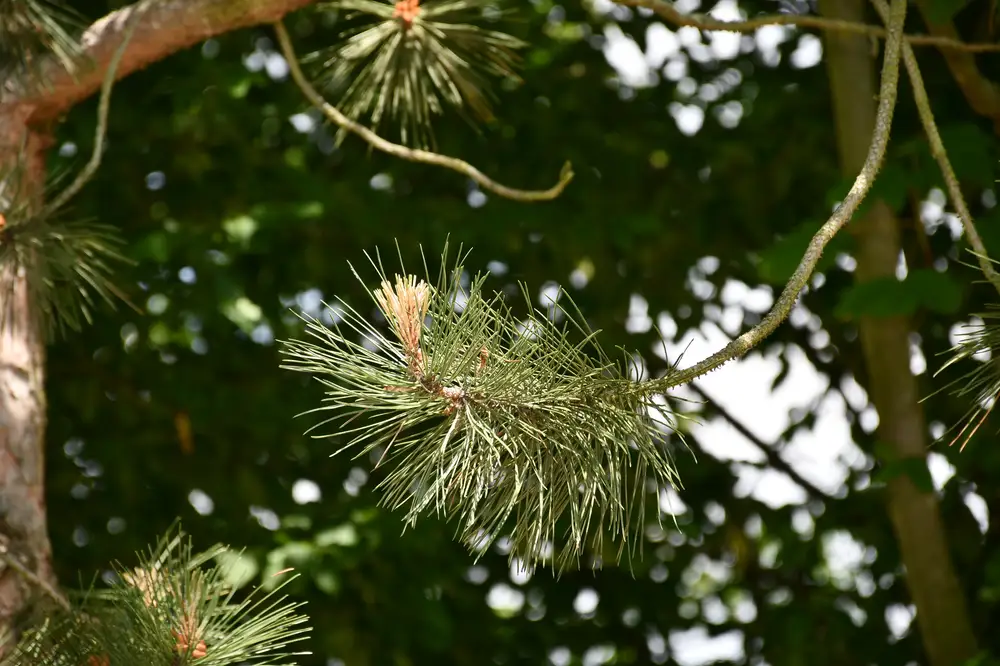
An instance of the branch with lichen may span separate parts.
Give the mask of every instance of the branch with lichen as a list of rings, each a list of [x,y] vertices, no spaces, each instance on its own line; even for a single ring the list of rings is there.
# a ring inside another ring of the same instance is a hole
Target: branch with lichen
[[[903,24],[906,13],[906,0],[893,0],[888,21],[888,36],[883,63],[875,127],[865,163],[845,198],[811,240],[798,266],[771,309],[758,324],[732,341],[716,353],[688,368],[671,373],[660,379],[649,382],[649,391],[663,391],[686,383],[746,354],[764,340],[787,318],[813,273],[825,247],[852,218],[877,177],[887,148],[898,91],[899,71]]]
[[[758,16],[752,19],[740,21],[723,21],[701,14],[685,14],[676,9],[670,0],[613,0],[616,4],[647,9],[676,26],[697,28],[705,31],[738,32],[742,33],[753,32],[765,26],[791,26],[829,31],[844,32],[866,35],[875,38],[890,39],[890,31],[878,26],[846,20],[818,16],[790,14]],[[966,43],[954,38],[929,35],[913,35],[903,34],[903,41],[914,46],[927,46],[945,50],[952,50],[976,53],[1000,52],[1000,43]]]
[[[547,190],[527,190],[512,188],[495,181],[464,160],[421,149],[412,148],[386,140],[371,129],[349,117],[336,107],[326,101],[312,85],[302,71],[291,40],[283,24],[277,21],[274,26],[281,50],[289,66],[292,79],[307,99],[339,128],[357,136],[379,151],[404,160],[442,167],[463,174],[485,189],[502,197],[523,202],[547,201],[557,198],[573,178],[572,168],[568,162],[564,165],[558,182]],[[406,16],[397,16],[399,20],[413,20],[412,8],[408,8]]]
[[[1000,293],[1000,276],[995,269],[976,227],[940,134],[914,51],[910,44],[904,43],[902,49],[903,61],[912,85],[914,99],[923,128],[928,140],[930,151],[939,166],[949,195],[983,274],[993,287]],[[871,0],[884,22],[889,22],[889,7],[884,0]]]

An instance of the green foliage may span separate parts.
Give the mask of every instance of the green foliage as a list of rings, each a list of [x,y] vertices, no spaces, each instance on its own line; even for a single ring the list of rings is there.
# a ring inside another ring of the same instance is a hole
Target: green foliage
[[[56,666],[143,664],[154,666],[230,666],[238,663],[265,666],[290,666],[289,657],[308,653],[286,651],[289,644],[303,640],[309,628],[302,626],[307,619],[296,611],[302,603],[290,603],[275,594],[291,577],[264,595],[253,594],[236,601],[235,588],[229,581],[233,574],[224,565],[206,566],[212,559],[231,560],[229,549],[219,546],[196,554],[182,532],[172,530],[134,569],[116,568],[115,583],[108,589],[85,592],[74,608],[50,610],[35,626],[27,631],[16,648],[3,663],[11,665]]]
[[[112,266],[125,260],[120,253],[121,242],[115,229],[107,225],[61,219],[59,214],[35,214],[32,208],[32,198],[26,190],[22,168],[18,165],[0,177],[0,275],[23,275],[27,298],[36,321],[50,332],[63,332],[67,329],[79,331],[84,324],[92,322],[94,311],[100,300],[113,307],[117,290],[111,281]],[[17,320],[24,297],[18,280],[7,278],[0,281],[0,329],[26,324]]]
[[[323,79],[340,100],[348,117],[368,120],[375,129],[387,118],[398,123],[403,143],[428,144],[431,140],[431,121],[448,106],[458,110],[468,107],[479,121],[493,120],[485,76],[515,77],[516,50],[525,47],[524,43],[509,35],[475,25],[472,21],[482,21],[493,5],[492,0],[405,0],[397,2],[378,0],[334,0],[328,7],[342,13],[350,26],[341,36],[342,42],[313,56],[322,60]]]
[[[48,348],[47,500],[56,567],[63,582],[130,556],[181,513],[196,542],[240,544],[258,567],[257,585],[292,563],[301,575],[283,589],[308,603],[313,631],[301,664],[480,666],[485,662],[580,664],[606,654],[619,665],[696,661],[687,646],[713,653],[718,664],[901,665],[927,662],[918,624],[892,637],[885,618],[911,603],[881,484],[872,482],[879,456],[864,418],[865,403],[844,388],[850,377],[868,388],[855,327],[833,313],[854,275],[828,262],[825,283],[803,294],[803,303],[823,331],[784,325],[760,352],[793,367],[770,396],[765,383],[744,386],[738,369],[716,372],[704,386],[764,441],[763,454],[727,431],[723,415],[710,405],[685,404],[712,428],[691,428],[686,440],[701,463],[680,465],[685,484],[674,522],[648,501],[643,557],[620,569],[606,553],[602,572],[512,574],[506,540],[500,539],[473,563],[448,524],[428,517],[402,531],[403,514],[376,508],[390,464],[329,455],[329,442],[309,442],[287,416],[316,407],[318,392],[307,376],[280,371],[277,339],[303,338],[302,324],[287,309],[307,310],[317,297],[351,303],[385,333],[371,307],[371,291],[352,277],[344,260],[398,239],[408,265],[419,265],[418,244],[439,248],[448,233],[476,249],[469,271],[500,265],[484,282],[486,292],[517,293],[517,284],[563,283],[605,348],[639,349],[651,376],[667,370],[655,332],[625,328],[630,295],[642,296],[653,321],[666,312],[676,326],[675,342],[714,324],[729,283],[759,280],[752,257],[828,210],[826,194],[840,182],[825,64],[801,69],[790,56],[800,43],[794,32],[765,67],[758,51],[705,62],[684,44],[669,64],[685,69],[684,86],[663,77],[651,88],[631,90],[619,83],[594,40],[611,21],[577,3],[532,3],[517,27],[530,73],[522,87],[498,90],[500,118],[477,135],[460,122],[440,124],[435,137],[441,149],[517,182],[536,182],[571,158],[578,180],[554,203],[525,207],[491,198],[476,208],[459,178],[373,154],[350,141],[334,151],[323,128],[301,135],[285,120],[304,106],[293,87],[244,66],[244,57],[271,34],[266,27],[223,36],[132,74],[118,86],[110,124],[115,139],[94,182],[80,195],[76,212],[120,229],[135,265],[121,268],[118,281],[141,306],[147,298],[166,305],[139,315],[123,307]],[[938,444],[931,451],[949,462],[955,474],[937,493],[982,649],[1000,655],[1000,531],[994,415],[963,453]],[[929,252],[962,287],[963,310],[955,315],[923,311],[913,322],[929,372],[938,369],[950,326],[992,293],[953,260],[965,253],[943,224],[929,235]],[[920,49],[919,55],[942,125],[978,121],[938,54]],[[308,12],[287,20],[304,51],[328,48],[341,32]],[[957,423],[973,399],[944,392],[924,402],[928,423]],[[93,102],[72,109],[56,140],[85,145],[93,133]],[[702,105],[706,121],[695,137],[679,133],[666,110],[677,103]],[[892,145],[925,143],[903,91]],[[821,469],[843,469],[836,486],[812,488],[785,480],[783,460],[812,481]],[[655,18],[636,12],[615,24],[642,48]],[[686,86],[709,89],[736,72],[742,82],[713,101],[689,98]],[[244,330],[227,316],[240,296],[258,307],[258,318]],[[998,225],[972,186],[967,195],[984,232]],[[122,3],[80,0],[79,10],[93,20]],[[916,200],[935,182],[904,162]],[[245,215],[257,222],[253,235],[230,235],[225,223]],[[978,493],[992,518],[984,535],[969,508]],[[747,17],[777,10],[778,2],[740,0]],[[848,395],[849,434],[828,419]],[[790,395],[792,418],[757,406]],[[744,111],[737,127],[720,125],[720,112],[738,104]],[[844,468],[825,454],[850,436]],[[804,368],[819,387],[806,395],[795,381]],[[311,479],[322,493],[306,500],[292,492]],[[162,189],[144,188],[143,177],[156,171],[167,177]],[[190,417],[191,441],[181,444],[177,415]],[[846,551],[825,549],[832,535],[856,542]],[[351,546],[335,537],[348,524],[359,540]],[[574,42],[547,36],[569,28],[584,36]],[[666,169],[651,165],[652,151],[670,155]],[[715,257],[714,270],[692,269],[704,257]],[[789,494],[771,494],[776,477]],[[908,258],[916,243],[905,227]],[[53,167],[69,162],[53,151]],[[990,72],[992,55],[977,59]]]
[[[917,269],[909,272],[903,281],[893,277],[873,279],[862,283],[856,283],[843,292],[835,312],[838,317],[849,319],[864,317],[885,317],[911,315],[922,309],[941,314],[956,314],[961,306],[962,292],[960,285],[948,274],[929,269]]]
[[[961,10],[969,3],[969,0],[925,0],[927,19],[936,24],[948,22]]]
[[[345,302],[340,312],[332,311],[333,329],[311,317],[307,332],[320,343],[284,342],[285,368],[314,375],[326,389],[325,405],[315,412],[334,411],[320,426],[338,425],[329,436],[351,437],[340,450],[355,449],[394,464],[382,485],[386,504],[395,509],[408,504],[407,522],[414,523],[420,514],[435,513],[458,519],[460,539],[480,553],[504,533],[512,517],[510,554],[531,566],[549,560],[561,570],[591,549],[602,552],[605,526],[626,546],[643,528],[647,468],[659,484],[678,481],[664,442],[675,421],[664,402],[652,397],[628,376],[636,371],[627,358],[624,366],[611,362],[577,314],[554,302],[548,312],[534,310],[523,320],[514,316],[501,293],[491,297],[484,293],[485,276],[474,277],[466,290],[461,283],[462,261],[448,270],[446,248],[435,287],[408,275],[391,283],[379,259],[373,262],[382,286],[373,293],[380,312],[391,325],[397,339],[389,339]]]

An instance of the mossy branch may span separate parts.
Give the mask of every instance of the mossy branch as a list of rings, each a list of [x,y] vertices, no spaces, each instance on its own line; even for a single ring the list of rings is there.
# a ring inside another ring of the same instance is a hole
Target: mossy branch
[[[1000,293],[1000,276],[994,268],[981,237],[976,228],[957,177],[949,159],[935,120],[934,115],[913,48],[908,43],[904,43],[902,49],[903,61],[912,85],[913,93],[919,116],[929,143],[930,151],[939,165],[948,192],[964,230],[966,236],[977,258],[979,266],[984,275],[994,288]],[[872,3],[884,21],[889,22],[889,7],[884,0],[872,0]]]
[[[613,0],[616,4],[647,9],[676,26],[696,28],[707,31],[749,33],[766,26],[777,25],[868,35],[873,38],[888,38],[890,33],[882,27],[848,20],[798,14],[765,15],[742,21],[724,21],[700,14],[683,14],[669,0]],[[916,46],[927,46],[945,50],[979,53],[1000,51],[1000,43],[966,43],[950,37],[929,35],[913,35],[903,34],[903,42]]]

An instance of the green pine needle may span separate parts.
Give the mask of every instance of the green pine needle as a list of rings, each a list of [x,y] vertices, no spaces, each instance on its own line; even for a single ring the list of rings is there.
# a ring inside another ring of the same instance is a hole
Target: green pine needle
[[[307,638],[306,616],[297,613],[302,604],[289,603],[278,591],[295,577],[290,575],[275,590],[262,595],[256,589],[245,599],[237,603],[223,567],[208,564],[227,549],[218,546],[202,553],[193,552],[190,541],[179,531],[171,531],[135,569],[117,568],[118,582],[109,589],[86,592],[72,613],[51,613],[22,638],[9,664],[44,666],[115,666],[119,664],[147,664],[153,666],[229,666],[233,664],[291,666],[290,657],[309,653],[287,651],[289,645]]]
[[[116,297],[123,298],[111,280],[114,262],[128,262],[118,251],[121,241],[113,228],[79,221],[64,221],[48,216],[40,217],[34,214],[27,197],[21,191],[21,169],[17,167],[4,176],[0,174],[0,332],[28,323],[18,321],[18,315],[26,310],[23,306],[23,294],[18,292],[18,282],[11,276],[24,275],[30,314],[36,318],[31,324],[40,326],[49,333],[64,333],[67,329],[78,330],[92,321],[98,302],[102,301],[114,308]]]
[[[984,321],[983,326],[970,327],[958,333],[959,341],[950,351],[951,356],[938,373],[955,364],[972,360],[976,365],[961,377],[950,382],[940,390],[951,390],[952,394],[973,403],[961,421],[963,427],[950,443],[960,442],[963,449],[988,417],[1000,395],[1000,359],[996,356],[1000,350],[1000,306],[990,305],[987,311],[976,315]],[[991,359],[985,362],[975,361],[972,357],[986,355]]]
[[[475,25],[495,4],[490,0],[402,0],[396,3],[379,0],[336,0],[326,5],[342,13],[351,26],[343,35],[345,42],[312,57],[321,59],[324,81],[334,93],[340,95],[340,105],[346,114],[357,121],[367,117],[374,129],[386,118],[399,124],[402,142],[424,146],[432,143],[431,121],[449,106],[459,110],[468,107],[477,120],[492,120],[486,77],[515,77],[516,51],[524,46],[523,42],[509,35]]]
[[[80,17],[65,4],[54,0],[0,0],[0,79],[12,73],[37,73],[41,55],[52,54],[68,71],[73,71],[78,63],[80,52],[77,42],[70,35],[69,31],[82,25]]]
[[[409,276],[390,284],[380,262],[373,261],[383,286],[373,294],[380,314],[389,321],[395,335],[388,337],[343,301],[340,322],[329,328],[313,318],[307,321],[307,332],[316,342],[283,342],[284,368],[313,374],[325,388],[325,404],[313,411],[332,414],[318,425],[331,428],[325,436],[344,438],[344,447],[388,462],[389,470],[381,486],[383,503],[394,509],[405,507],[409,524],[428,512],[456,519],[461,540],[480,551],[506,533],[511,543],[510,555],[532,565],[549,559],[559,570],[591,550],[601,552],[606,531],[619,541],[618,557],[643,528],[647,473],[658,483],[679,484],[666,444],[676,419],[663,401],[629,378],[629,361],[614,364],[601,350],[578,314],[554,305],[555,318],[534,308],[525,289],[530,315],[518,320],[500,295],[488,296],[483,291],[484,276],[475,277],[466,291],[460,288],[461,264],[442,272],[434,288]]]

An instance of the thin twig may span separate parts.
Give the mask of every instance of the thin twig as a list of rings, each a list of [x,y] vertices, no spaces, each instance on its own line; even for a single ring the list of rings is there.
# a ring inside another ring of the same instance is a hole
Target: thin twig
[[[931,153],[936,160],[942,173],[948,192],[983,274],[996,290],[1000,293],[1000,276],[994,268],[981,237],[976,228],[967,204],[961,190],[960,184],[949,159],[937,126],[925,85],[912,47],[908,44],[904,44],[902,49],[903,61],[910,79],[914,98],[923,127],[928,139]],[[871,0],[884,22],[888,20],[889,7],[884,0]]]
[[[843,201],[811,240],[798,266],[772,308],[760,323],[728,344],[718,352],[688,368],[667,375],[661,379],[648,382],[649,392],[659,392],[688,382],[746,354],[767,337],[785,320],[795,304],[801,291],[807,284],[827,244],[850,220],[874,182],[884,157],[889,137],[898,90],[899,71],[903,24],[905,19],[907,0],[892,0],[890,24],[882,70],[877,114],[872,139],[866,160],[853,185]]]
[[[686,386],[695,393],[720,416],[764,454],[768,464],[773,468],[785,474],[804,489],[807,493],[821,499],[829,497],[829,495],[807,480],[770,445],[766,443],[751,431],[740,421],[730,413],[720,404],[702,389],[699,385],[692,381]]]
[[[8,552],[5,547],[0,546],[0,561],[16,571],[21,576],[27,581],[41,590],[61,607],[67,611],[71,611],[71,605],[64,595],[63,595],[51,585],[29,569]]]
[[[536,191],[514,189],[495,182],[476,168],[463,160],[420,149],[414,149],[388,141],[367,127],[351,119],[325,100],[308,81],[301,70],[289,36],[283,24],[279,21],[273,24],[283,54],[287,62],[293,80],[307,99],[324,113],[327,118],[339,127],[358,136],[378,150],[404,160],[438,166],[463,174],[484,188],[502,197],[525,202],[552,200],[559,196],[574,176],[569,162],[564,165],[558,184],[546,190]]]
[[[743,21],[726,21],[718,20],[702,14],[684,14],[679,11],[667,0],[613,0],[616,4],[648,9],[675,25],[693,27],[703,30],[748,33],[770,25],[788,25],[805,28],[863,34],[878,38],[887,38],[888,32],[882,27],[847,20],[805,15],[766,15]],[[963,51],[975,53],[1000,51],[1000,44],[992,43],[966,43],[950,37],[923,35],[903,35],[903,40],[915,46],[931,46],[941,49]]]
[[[98,107],[98,113],[93,152],[88,162],[73,181],[52,200],[44,209],[42,217],[47,217],[59,210],[88,183],[100,166],[105,141],[111,93],[116,77],[117,68],[122,59],[140,18],[142,11],[134,13],[130,18],[131,23],[128,27],[121,43],[115,52],[108,66],[102,85]]]

